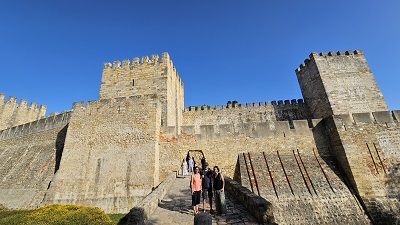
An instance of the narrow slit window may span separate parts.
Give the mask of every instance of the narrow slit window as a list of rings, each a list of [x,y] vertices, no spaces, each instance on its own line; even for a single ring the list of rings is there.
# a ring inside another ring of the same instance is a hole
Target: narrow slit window
[[[136,80],[132,79],[132,86],[135,86],[135,81]]]

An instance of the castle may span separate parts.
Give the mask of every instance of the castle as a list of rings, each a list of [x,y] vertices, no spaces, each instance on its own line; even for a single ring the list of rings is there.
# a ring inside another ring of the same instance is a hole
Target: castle
[[[362,50],[313,53],[295,70],[304,99],[253,103],[194,107],[184,107],[184,92],[183,83],[167,53],[125,61],[104,64],[98,100],[73,103],[72,110],[45,116],[46,106],[28,105],[26,99],[17,103],[15,96],[4,101],[4,94],[0,97],[0,207],[17,209],[32,208],[51,203],[70,203],[97,206],[109,213],[126,213],[173,171],[179,170],[183,158],[189,153],[196,157],[205,156],[210,165],[219,165],[223,173],[272,203],[276,220],[280,224],[350,223],[359,224],[400,224],[400,146],[400,111],[390,111],[362,52]]]

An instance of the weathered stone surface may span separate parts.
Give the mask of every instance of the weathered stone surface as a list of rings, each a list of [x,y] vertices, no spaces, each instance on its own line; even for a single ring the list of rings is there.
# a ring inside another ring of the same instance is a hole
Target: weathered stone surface
[[[126,212],[135,205],[155,187],[159,184],[159,160],[158,135],[160,131],[160,119],[161,113],[159,103],[155,95],[133,96],[125,98],[111,99],[88,102],[85,107],[80,102],[73,105],[73,114],[70,121],[60,168],[54,177],[45,198],[44,203],[75,203],[83,205],[94,205],[109,213]]]

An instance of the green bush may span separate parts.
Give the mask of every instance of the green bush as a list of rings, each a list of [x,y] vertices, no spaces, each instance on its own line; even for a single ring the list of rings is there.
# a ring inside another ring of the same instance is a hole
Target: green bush
[[[52,205],[48,205],[37,209],[31,210],[0,210],[0,225],[15,225],[19,224],[30,225],[73,225],[77,224],[82,225],[90,225],[94,224],[99,225],[111,225],[115,224],[112,221],[101,209],[93,207],[87,207],[68,204],[65,205],[61,204],[56,204]]]

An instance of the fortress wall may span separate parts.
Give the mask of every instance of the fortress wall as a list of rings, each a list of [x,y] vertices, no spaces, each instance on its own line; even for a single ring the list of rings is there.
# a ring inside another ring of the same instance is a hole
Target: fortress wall
[[[296,71],[297,76],[305,102],[309,105],[314,118],[323,118],[328,116],[349,113],[358,113],[376,111],[387,111],[388,107],[363,54],[359,49],[355,51],[343,51],[324,53],[311,53],[309,58],[304,61]]]
[[[70,110],[59,114],[55,114],[38,120],[13,127],[0,131],[0,141],[5,140],[12,139],[32,134],[41,132],[66,126],[69,122],[71,114]]]
[[[201,125],[228,124],[234,124],[254,122],[260,122],[271,121],[275,120],[274,115],[274,109],[272,105],[268,102],[261,102],[249,104],[251,103],[232,105],[232,104],[212,107],[214,106],[206,107],[208,106],[190,107],[186,108],[183,114],[183,119],[182,126],[194,126],[197,133],[199,133]]]
[[[160,129],[159,123],[161,116],[160,104],[156,95],[145,95],[111,99],[104,99],[96,101],[89,101],[85,106],[83,102],[74,103],[60,167],[53,179],[45,199],[44,203],[70,203],[84,205],[96,206],[109,213],[125,213],[150,192],[152,188],[159,184],[159,155],[158,140]]]
[[[389,221],[394,224],[400,222],[400,215],[393,213],[400,211],[400,199],[399,195],[400,191],[400,175],[399,171],[400,159],[399,149],[400,137],[400,128],[396,114],[388,111],[382,111],[370,113],[358,113],[343,115],[336,115],[331,118],[327,119],[328,128],[330,132],[330,137],[333,144],[332,153],[339,162],[347,176],[358,193],[375,223],[379,224],[384,221]]]
[[[268,102],[248,103],[244,104],[231,104],[219,106],[220,105],[212,106],[187,107],[184,112],[182,126],[194,126],[196,132],[200,132],[200,125],[206,125],[235,124],[257,122],[278,121],[289,121],[291,122],[290,126],[293,127],[293,123],[290,121],[297,120],[308,119],[310,118],[307,107],[301,99],[297,100],[294,99],[290,101],[284,100]]]
[[[0,130],[3,130],[12,127],[16,126],[43,118],[45,115],[46,110],[46,106],[43,105],[37,106],[35,102],[31,102],[31,104],[27,107],[27,100],[22,99],[18,105],[17,101],[17,97],[10,96],[8,100],[4,100],[4,94],[0,93]]]
[[[312,117],[309,111],[307,104],[304,103],[303,99],[293,99],[291,100],[283,100],[285,101],[280,100],[276,102],[277,101],[272,101],[271,103],[274,107],[276,120],[281,121],[289,121],[298,120],[311,119]]]
[[[182,160],[186,155],[189,150],[201,150],[210,164],[210,166],[218,165],[222,169],[224,173],[233,178],[238,154],[244,152],[280,151],[298,149],[304,149],[312,146],[316,148],[312,130],[308,127],[308,123],[305,119],[301,121],[295,121],[294,129],[290,128],[289,122],[285,121],[281,121],[257,123],[238,124],[234,127],[232,124],[210,125],[206,125],[200,126],[200,131],[196,132],[193,126],[183,126],[181,135],[177,137],[165,130],[160,134],[160,169],[162,176],[172,170],[176,170],[180,167]],[[201,159],[196,159],[199,163]]]
[[[158,54],[153,54],[151,59],[147,56],[143,56],[141,62],[139,58],[133,58],[131,62],[128,60],[118,61],[113,62],[113,64],[109,63],[104,64],[100,89],[99,95],[99,99],[106,99],[139,95],[157,94],[161,103],[162,117],[161,125],[168,126],[177,126],[179,122],[177,112],[183,112],[183,83],[171,61],[168,53],[162,53],[160,60]],[[179,89],[182,93],[178,93]]]
[[[53,126],[48,129],[43,129],[39,132],[28,132],[24,135],[15,135],[11,138],[3,139],[0,142],[0,204],[7,208],[14,209],[24,209],[35,208],[39,206],[44,197],[50,182],[54,174],[56,166],[56,155],[62,153],[66,132],[66,124],[62,125],[58,122],[58,126]]]

